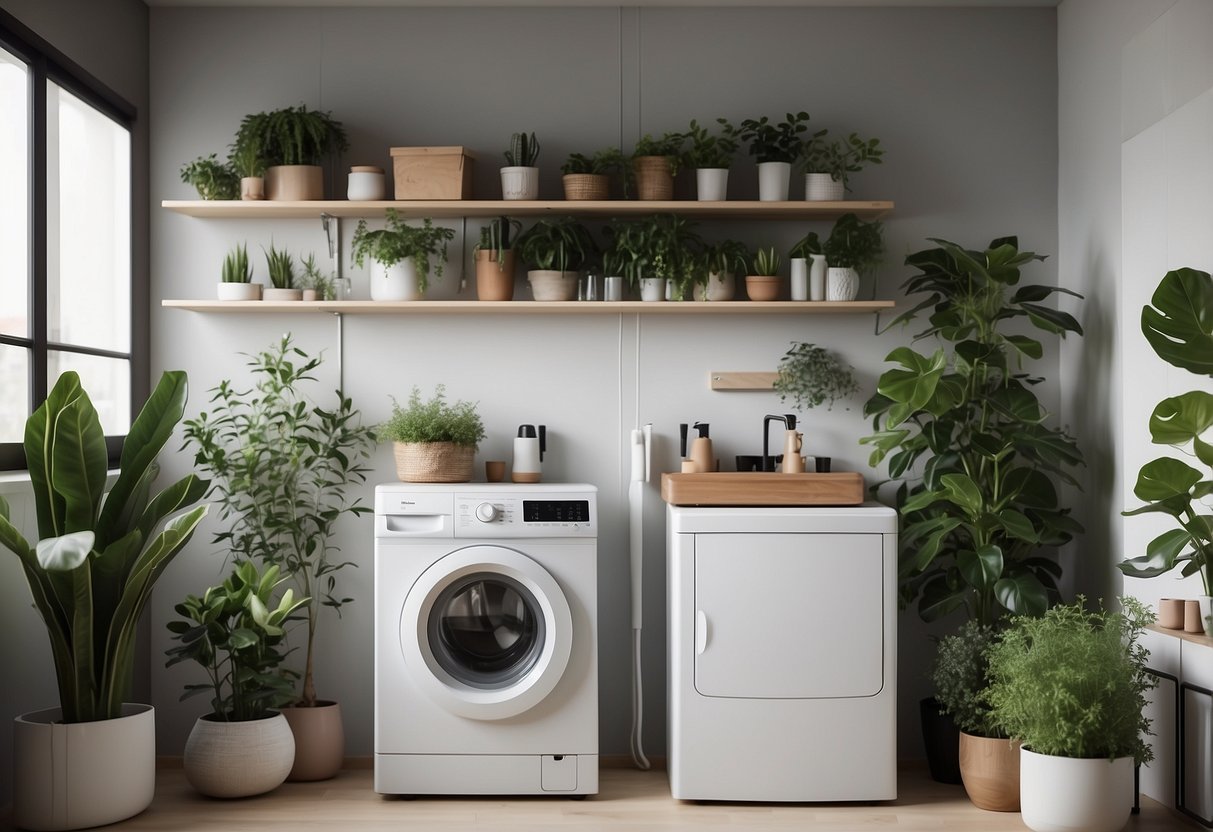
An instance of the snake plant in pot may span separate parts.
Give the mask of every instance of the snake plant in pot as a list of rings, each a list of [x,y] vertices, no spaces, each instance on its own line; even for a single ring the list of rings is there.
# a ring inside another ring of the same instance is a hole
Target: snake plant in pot
[[[480,229],[480,240],[473,250],[475,264],[477,296],[480,301],[509,301],[513,299],[516,258],[512,245],[511,237],[516,238],[522,224],[517,220],[506,217],[496,217]]]
[[[20,559],[36,607],[47,629],[59,689],[60,707],[18,716],[14,726],[14,818],[18,826],[39,829],[71,829],[111,823],[141,812],[151,803],[155,782],[154,712],[150,706],[125,703],[132,684],[138,623],[157,579],[189,540],[208,509],[205,505],[186,510],[206,493],[207,482],[191,473],[155,494],[152,489],[159,470],[155,460],[182,416],[188,384],[183,372],[166,372],[129,429],[122,451],[119,475],[107,491],[107,450],[98,415],[76,372],[65,372],[26,424],[24,446],[36,512],[38,541],[31,545],[10,520],[8,505],[0,498],[0,542]],[[73,750],[69,759],[59,755],[64,742]]]
[[[1201,618],[1207,634],[1213,635],[1213,611],[1209,608],[1213,589],[1213,518],[1203,500],[1213,489],[1213,446],[1203,436],[1213,424],[1213,394],[1203,390],[1194,390],[1162,400],[1152,411],[1148,426],[1153,444],[1172,446],[1184,459],[1164,455],[1142,466],[1133,493],[1146,504],[1124,514],[1164,513],[1180,526],[1161,534],[1148,544],[1145,553],[1118,564],[1122,572],[1133,577],[1147,578],[1169,573],[1178,568],[1182,577],[1200,574],[1202,583]],[[1142,309],[1141,326],[1146,338],[1158,356],[1172,365],[1200,376],[1213,377],[1213,280],[1209,273],[1189,268],[1168,271],[1156,289],[1149,305]]]

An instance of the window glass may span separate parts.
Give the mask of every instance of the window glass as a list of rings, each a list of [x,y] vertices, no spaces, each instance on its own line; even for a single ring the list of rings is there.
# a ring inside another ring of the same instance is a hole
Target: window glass
[[[28,187],[21,186],[29,181],[29,72],[27,66],[0,46],[0,183],[5,183],[0,189],[0,334],[29,337],[28,302],[29,257]],[[24,389],[28,382],[23,378],[19,388],[4,387],[0,389]]]
[[[26,348],[0,344],[0,391],[4,391],[0,396],[0,442],[23,442],[24,426],[29,414],[27,389],[30,370],[30,350]]]
[[[131,210],[130,131],[53,82],[47,82],[48,157],[48,337],[53,342],[124,352],[130,350],[131,262]]]
[[[130,425],[130,381],[131,373],[129,360],[56,351],[48,351],[48,388],[53,388],[55,382],[64,371],[73,370],[79,374],[83,386],[97,411],[104,433],[108,436],[125,435]]]

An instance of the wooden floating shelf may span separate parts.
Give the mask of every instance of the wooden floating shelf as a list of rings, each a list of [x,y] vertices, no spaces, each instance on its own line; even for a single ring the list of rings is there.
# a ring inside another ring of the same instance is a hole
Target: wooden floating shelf
[[[1146,625],[1150,631],[1207,647],[1213,648],[1213,639],[1203,633],[1190,633],[1183,630],[1179,630],[1162,627],[1156,623]]]
[[[545,200],[534,201],[470,200],[355,201],[341,200],[304,201],[180,200],[164,200],[161,207],[174,212],[199,218],[280,219],[318,218],[323,214],[354,218],[379,216],[392,207],[404,218],[430,217],[442,219],[497,216],[530,217],[571,214],[590,217],[606,217],[672,213],[690,217],[725,219],[793,220],[832,220],[850,211],[866,221],[881,218],[894,209],[892,201],[731,201],[705,202],[689,200],[659,201],[620,200],[592,201]]]
[[[708,375],[711,390],[728,391],[758,391],[771,390],[779,376],[779,372],[745,372],[713,371]]]
[[[895,302],[885,300],[841,302],[761,302],[741,301],[719,302],[642,302],[638,301],[608,302],[461,301],[443,300],[395,302],[354,300],[348,301],[284,302],[165,299],[161,307],[208,313],[333,313],[362,315],[393,314],[447,315],[456,314],[516,314],[595,315],[636,314],[659,315],[766,314],[843,314],[873,312],[893,308]]]

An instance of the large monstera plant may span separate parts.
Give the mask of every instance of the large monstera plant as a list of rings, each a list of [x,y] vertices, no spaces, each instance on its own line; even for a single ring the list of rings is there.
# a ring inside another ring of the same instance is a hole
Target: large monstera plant
[[[1055,287],[1019,284],[1022,266],[1045,258],[1019,249],[1016,237],[994,239],[984,251],[971,251],[947,240],[931,239],[938,246],[908,256],[905,263],[919,270],[902,285],[906,294],[928,296],[890,324],[906,323],[929,309],[928,326],[914,338],[943,342],[930,354],[900,346],[886,358],[896,365],[879,378],[876,394],[865,404],[865,413],[873,417],[875,433],[860,441],[874,447],[869,461],[874,467],[887,459],[890,479],[873,487],[875,491],[890,488],[902,518],[899,582],[902,606],[916,603],[922,619],[932,621],[963,607],[969,619],[992,626],[1004,613],[1041,614],[1056,597],[1060,565],[1041,550],[1067,543],[1081,527],[1060,504],[1055,478],[1074,484],[1070,470],[1084,461],[1075,441],[1065,431],[1048,425],[1048,416],[1031,388],[1042,380],[1021,371],[1022,360],[1042,357],[1042,342],[1023,333],[1023,322],[1054,336],[1083,332],[1075,317],[1041,303],[1056,292],[1075,293]],[[1017,332],[1006,333],[1009,324],[1019,324]]]
[[[137,624],[157,579],[191,536],[208,509],[205,505],[183,511],[203,496],[209,484],[192,473],[152,497],[151,488],[159,469],[154,461],[181,418],[186,397],[186,375],[181,372],[166,372],[127,434],[122,453],[120,474],[106,494],[107,458],[105,439],[97,413],[75,372],[65,372],[26,424],[24,447],[36,508],[39,542],[31,546],[10,521],[8,506],[0,498],[0,542],[18,556],[50,639],[64,722],[73,723],[117,718],[131,686]]]
[[[1164,455],[1142,466],[1133,493],[1146,504],[1124,514],[1131,515],[1159,512],[1172,516],[1180,527],[1162,534],[1149,543],[1144,554],[1118,564],[1123,573],[1136,577],[1155,577],[1180,566],[1182,576],[1201,574],[1205,595],[1213,595],[1213,518],[1205,501],[1213,492],[1213,445],[1204,435],[1213,425],[1213,393],[1195,390],[1160,401],[1150,416],[1149,428],[1153,444],[1171,446],[1190,460],[1203,466],[1203,471],[1180,459]],[[1152,297],[1152,304],[1142,308],[1142,331],[1156,353],[1168,363],[1202,376],[1213,377],[1213,280],[1208,273],[1186,267],[1166,273]]]

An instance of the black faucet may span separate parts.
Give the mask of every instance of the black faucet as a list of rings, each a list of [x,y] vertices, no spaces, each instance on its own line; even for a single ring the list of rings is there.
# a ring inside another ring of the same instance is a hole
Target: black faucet
[[[774,472],[779,456],[769,455],[769,424],[773,421],[784,422],[786,430],[795,430],[797,422],[795,414],[785,414],[781,415],[768,415],[764,417],[764,430],[763,449],[761,470],[767,472]]]

